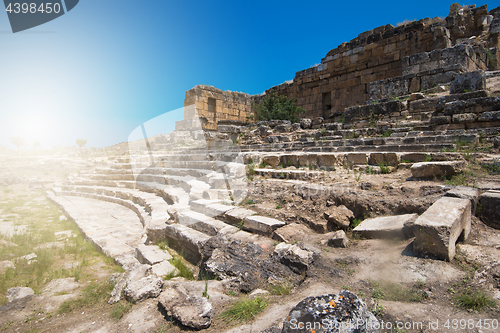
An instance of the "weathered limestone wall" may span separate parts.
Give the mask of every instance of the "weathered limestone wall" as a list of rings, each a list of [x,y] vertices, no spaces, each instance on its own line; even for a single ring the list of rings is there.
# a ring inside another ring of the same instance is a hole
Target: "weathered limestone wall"
[[[472,6],[463,6],[453,4],[448,18],[428,18],[395,26],[389,24],[364,32],[349,42],[344,43],[329,52],[319,65],[297,72],[294,79],[280,85],[270,88],[266,92],[274,91],[289,98],[297,98],[297,104],[307,111],[306,118],[324,117],[328,123],[344,117],[345,109],[354,106],[364,105],[367,101],[386,99],[428,89],[440,84],[448,84],[456,74],[478,70],[494,69],[500,62],[499,42],[500,38],[500,6],[488,12],[486,5],[480,7]],[[258,103],[263,96],[224,91],[210,86],[199,85],[186,92],[185,105],[185,120],[175,125],[180,130],[186,130],[200,118],[203,129],[216,130],[219,124],[242,124],[252,121],[252,103]]]
[[[252,96],[244,93],[225,91],[210,86],[198,85],[187,91],[184,103],[185,108],[184,121],[201,117],[203,128],[210,130],[216,130],[218,122],[249,123],[252,113]],[[194,108],[190,107],[190,105],[194,105]]]
[[[453,80],[455,73],[461,73],[487,69],[487,57],[486,50],[481,46],[473,46],[466,44],[461,44],[450,48],[440,49],[416,54],[404,57],[402,61],[403,68],[402,69],[403,75],[388,79],[371,82],[369,85],[369,96],[370,100],[378,100],[405,95],[423,90],[428,90],[440,84],[448,84]]]
[[[458,7],[451,8],[450,16],[444,20],[437,18],[431,20],[429,18],[395,27],[389,24],[363,33],[356,38],[330,51],[318,66],[297,72],[294,80],[272,88],[266,92],[273,90],[290,98],[298,97],[297,104],[307,111],[307,117],[322,117],[326,119],[341,115],[346,107],[363,104],[370,99],[370,82],[384,80],[405,75],[403,69],[406,64],[409,69],[408,56],[451,47],[456,44],[477,43],[489,47],[498,46],[498,39],[500,10],[494,9],[489,14],[485,6],[478,7],[472,6]],[[473,65],[469,65],[466,70],[475,69]]]

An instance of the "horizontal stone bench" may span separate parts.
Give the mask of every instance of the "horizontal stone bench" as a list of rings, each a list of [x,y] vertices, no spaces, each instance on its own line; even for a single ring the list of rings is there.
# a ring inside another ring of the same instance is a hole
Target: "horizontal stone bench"
[[[281,221],[275,219],[262,216],[249,216],[244,219],[243,229],[247,230],[251,232],[261,234],[266,236],[271,237],[274,231],[279,228],[285,226],[285,223]]]
[[[468,238],[471,228],[471,200],[451,197],[443,197],[438,200],[430,207],[415,221],[413,229],[415,236],[413,248],[416,253],[423,255],[434,256],[440,259],[451,261],[455,255],[455,245],[458,240],[464,241]]]
[[[390,216],[384,216],[367,219],[361,222],[357,227],[353,229],[353,232],[366,238],[403,238],[413,236],[413,224],[419,215],[416,214],[404,214],[406,215]]]

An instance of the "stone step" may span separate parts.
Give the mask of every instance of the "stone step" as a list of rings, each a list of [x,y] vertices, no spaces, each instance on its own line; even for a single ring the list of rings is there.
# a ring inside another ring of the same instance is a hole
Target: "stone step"
[[[198,212],[193,211],[188,209],[177,213],[177,219],[179,224],[184,225],[196,230],[204,233],[210,236],[215,236],[223,229],[230,226],[223,222]],[[234,230],[235,232],[239,230]]]
[[[151,217],[143,206],[141,206],[130,201],[119,198],[101,195],[94,193],[84,192],[70,191],[62,190],[58,188],[52,188],[54,194],[58,196],[71,196],[85,198],[94,199],[107,202],[118,204],[131,210],[137,215],[142,225],[146,227],[150,224]]]
[[[277,229],[286,225],[284,222],[272,218],[261,216],[256,215],[252,216],[249,216],[244,219],[243,228],[245,230],[247,230],[253,233],[261,234],[270,237],[272,237],[273,232]]]
[[[211,200],[201,199],[199,200],[191,201],[190,205],[192,210],[196,212],[204,214],[211,217],[218,218],[222,218],[226,212],[235,208],[235,206],[228,205],[222,204],[222,201],[218,200]]]
[[[159,263],[163,261],[167,261],[172,259],[172,257],[167,251],[161,250],[158,246],[154,245],[148,245],[140,244],[135,250],[135,255],[138,261],[142,264],[147,264],[152,266]]]
[[[195,265],[199,264],[199,263],[202,258],[202,246],[212,237],[204,233],[196,230],[184,225],[178,224],[167,225],[165,229],[165,240],[167,240],[169,246],[183,255],[185,259]]]

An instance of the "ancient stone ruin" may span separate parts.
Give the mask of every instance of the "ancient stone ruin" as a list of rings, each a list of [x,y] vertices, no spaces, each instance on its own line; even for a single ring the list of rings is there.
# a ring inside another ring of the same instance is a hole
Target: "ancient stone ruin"
[[[157,297],[161,309],[184,326],[207,330],[216,316],[212,298],[201,297],[194,282],[179,280],[164,281],[179,273],[165,244],[194,266],[199,278],[210,277],[217,280],[217,287],[227,292],[249,294],[282,285],[298,289],[319,279],[344,281],[333,291],[321,287],[295,307],[281,308],[280,317],[256,326],[263,332],[293,332],[293,319],[313,323],[322,317],[336,323],[349,323],[364,318],[363,332],[380,332],[371,328],[380,318],[371,313],[378,308],[343,288],[351,281],[368,285],[370,277],[390,278],[405,283],[450,283],[463,275],[452,263],[460,251],[484,251],[482,278],[498,281],[493,272],[498,255],[500,185],[498,176],[500,117],[500,52],[500,8],[452,5],[449,16],[374,28],[328,52],[319,65],[297,72],[294,79],[254,96],[199,85],[186,92],[184,120],[176,123],[176,131],[129,144],[129,149],[59,183],[46,194],[101,251],[112,257],[127,271],[118,277],[109,304],[116,303],[122,296],[135,304]],[[253,108],[272,91],[293,99],[306,111],[299,123],[279,120],[256,121]],[[135,213],[118,219],[100,217],[117,204]],[[384,250],[393,239],[403,242],[390,255]],[[499,283],[486,291],[500,298]],[[476,169],[484,172],[483,178],[469,174]],[[471,177],[467,186],[461,186],[467,174]]]

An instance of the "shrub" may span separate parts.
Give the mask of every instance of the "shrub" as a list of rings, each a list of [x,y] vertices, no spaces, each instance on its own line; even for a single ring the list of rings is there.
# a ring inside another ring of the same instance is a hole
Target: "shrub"
[[[293,123],[298,121],[298,115],[305,112],[304,109],[296,105],[296,98],[289,100],[283,95],[278,96],[273,91],[266,95],[263,99],[262,103],[255,105],[254,106],[255,111],[258,121],[279,120],[289,120]]]

